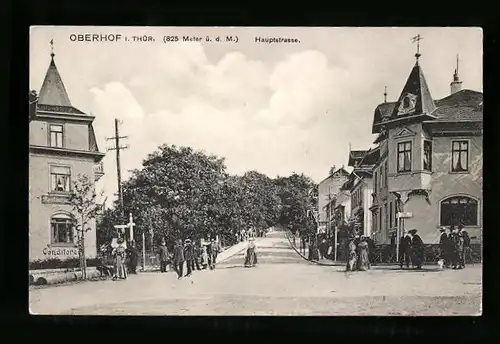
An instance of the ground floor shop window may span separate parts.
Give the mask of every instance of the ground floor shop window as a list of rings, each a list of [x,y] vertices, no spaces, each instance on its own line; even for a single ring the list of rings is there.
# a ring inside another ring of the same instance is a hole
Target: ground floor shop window
[[[74,222],[71,217],[65,214],[55,214],[51,219],[52,244],[75,244],[74,237]]]
[[[457,225],[461,224],[465,226],[474,226],[478,225],[478,201],[468,196],[453,196],[441,201],[440,212],[440,225],[443,226]]]

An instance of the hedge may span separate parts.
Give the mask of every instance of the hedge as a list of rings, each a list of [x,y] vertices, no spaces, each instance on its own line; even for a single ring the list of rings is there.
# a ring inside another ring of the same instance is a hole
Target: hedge
[[[374,252],[370,253],[372,264],[375,265],[379,263],[396,263],[395,247],[389,245],[376,245]],[[424,247],[424,252],[425,262],[430,264],[435,263],[439,260],[440,252],[439,244],[426,244]],[[481,244],[471,244],[471,255],[466,257],[466,263],[481,263]],[[377,258],[375,262],[375,257],[379,257]]]
[[[80,262],[78,258],[71,258],[63,260],[56,258],[52,258],[48,259],[31,261],[29,264],[29,270],[55,269],[71,269],[80,268]],[[87,258],[87,267],[96,267],[99,263],[99,258]]]

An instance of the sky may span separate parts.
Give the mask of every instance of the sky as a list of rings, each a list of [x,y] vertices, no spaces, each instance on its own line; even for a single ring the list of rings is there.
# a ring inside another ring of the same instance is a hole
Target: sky
[[[482,91],[482,32],[480,28],[406,28],[219,27],[208,28],[170,27],[39,27],[30,28],[30,89],[39,91],[50,61],[51,47],[49,43],[53,38],[54,59],[73,106],[95,118],[94,125],[100,151],[107,153],[104,159],[105,176],[97,183],[109,202],[115,198],[117,188],[115,151],[106,152],[114,143],[105,139],[114,136],[114,118],[120,119],[120,136],[129,136],[122,143],[131,147],[121,152],[122,179],[127,180],[132,169],[140,168],[144,158],[162,144],[187,146],[226,158],[227,171],[236,175],[253,169],[273,177],[294,172],[307,174],[317,183],[326,177],[331,166],[347,166],[349,149],[367,149],[373,146],[371,128],[375,107],[384,101],[384,87],[387,86],[387,101],[396,101],[415,62],[416,44],[410,39],[420,33],[420,63],[434,100],[450,95],[450,84],[459,53],[459,73],[463,89]],[[71,40],[76,35],[85,34],[121,34],[121,40],[113,42],[82,42]],[[281,37],[299,39],[296,43],[255,43],[255,37]],[[182,36],[211,37],[211,42],[182,42]],[[155,41],[133,42],[133,36],[151,36]],[[164,36],[179,36],[179,42],[164,42]],[[225,36],[238,37],[232,42],[225,42]]]

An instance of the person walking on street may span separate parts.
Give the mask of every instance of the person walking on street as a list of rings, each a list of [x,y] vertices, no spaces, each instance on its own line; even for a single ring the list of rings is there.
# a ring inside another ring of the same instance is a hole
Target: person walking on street
[[[402,236],[400,240],[399,253],[399,264],[401,269],[403,269],[403,266],[406,265],[406,269],[410,267],[411,255],[411,238],[408,232]]]
[[[446,232],[446,228],[441,228],[440,231],[441,232],[439,244],[440,252],[440,259],[441,263],[439,263],[443,266],[449,267],[450,265],[450,259],[451,255],[450,253],[451,249],[451,245],[449,236]]]
[[[464,227],[461,223],[458,227],[459,233],[463,240],[463,244],[461,264],[462,268],[465,268],[466,260],[466,256],[471,256],[471,249],[470,244],[471,246],[471,240],[469,236],[468,232],[463,229]]]
[[[184,258],[186,262],[187,271],[185,277],[191,276],[193,270],[194,264],[194,257],[195,259],[194,252],[194,248],[192,244],[190,239],[186,239],[184,245]]]
[[[416,229],[413,229],[409,231],[409,232],[411,236],[411,241],[412,261],[412,265],[416,267],[417,269],[421,269],[424,261],[424,244],[422,240],[418,234]]]
[[[200,266],[201,258],[202,254],[201,243],[199,240],[194,246],[194,256],[192,270],[195,270],[195,266],[197,270],[201,270]]]
[[[181,279],[183,276],[183,268],[185,259],[184,256],[184,248],[182,242],[183,241],[179,239],[177,242],[176,246],[174,247],[173,258],[173,263],[175,267],[175,269],[178,275],[178,279]]]
[[[452,230],[451,237],[450,235],[453,246],[453,259],[452,266],[453,264],[453,269],[462,269],[464,244],[464,240],[462,236],[458,233],[458,229],[453,226],[449,228]]]
[[[213,248],[212,241],[208,241],[206,245],[206,249],[208,261],[208,267],[211,269],[209,270],[213,270],[214,266],[213,257]]]
[[[130,241],[130,245],[127,249],[127,254],[128,262],[127,266],[128,270],[128,273],[133,274],[137,274],[137,269],[139,253],[136,247],[135,246],[135,241]]]
[[[127,279],[127,270],[125,265],[126,255],[126,249],[124,245],[124,240],[120,237],[117,242],[118,246],[113,250],[113,254],[115,261],[116,270],[115,273],[114,280],[119,279]]]
[[[163,239],[159,248],[160,269],[161,274],[162,273],[167,272],[167,268],[168,264],[169,256],[165,241]]]

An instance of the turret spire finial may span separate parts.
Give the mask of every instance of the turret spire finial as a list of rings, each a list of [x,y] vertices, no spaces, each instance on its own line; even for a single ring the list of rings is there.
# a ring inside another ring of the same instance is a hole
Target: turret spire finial
[[[387,103],[387,86],[385,86],[384,91],[384,103]]]
[[[49,43],[51,47],[51,55],[50,53],[52,60],[55,54],[54,53],[54,43],[52,38],[51,41]]]
[[[420,52],[420,40],[424,39],[423,38],[419,33],[417,36],[412,37],[412,43],[418,42],[417,43],[417,51],[415,55],[416,59],[416,63],[418,64],[418,60],[421,55]]]

